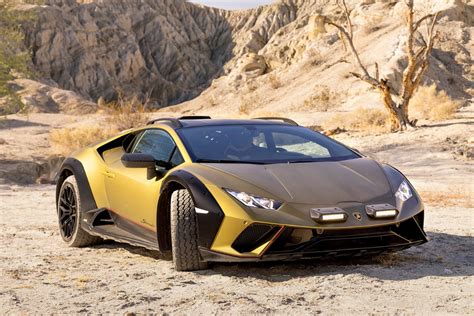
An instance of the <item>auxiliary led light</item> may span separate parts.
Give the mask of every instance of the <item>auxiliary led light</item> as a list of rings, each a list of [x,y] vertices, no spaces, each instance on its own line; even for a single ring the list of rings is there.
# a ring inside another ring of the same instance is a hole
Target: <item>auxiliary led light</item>
[[[321,219],[323,222],[336,221],[343,221],[345,219],[345,215],[343,214],[323,214]]]
[[[375,213],[375,217],[378,218],[387,218],[394,217],[396,216],[398,212],[395,210],[384,210],[380,211],[376,211]]]

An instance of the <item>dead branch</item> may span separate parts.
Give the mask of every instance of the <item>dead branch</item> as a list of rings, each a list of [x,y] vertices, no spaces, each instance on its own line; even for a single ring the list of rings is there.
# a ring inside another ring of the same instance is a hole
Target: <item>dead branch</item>
[[[426,15],[415,21],[414,16],[414,0],[405,0],[408,9],[406,23],[407,21],[407,36],[406,49],[408,60],[408,64],[405,70],[404,69],[400,92],[392,91],[390,83],[385,79],[380,79],[379,69],[379,65],[375,63],[375,77],[372,77],[366,67],[362,62],[353,40],[353,27],[348,7],[345,0],[339,0],[338,5],[343,11],[346,27],[325,17],[325,23],[333,26],[337,28],[345,47],[348,46],[354,58],[356,65],[360,69],[360,73],[352,72],[350,74],[358,79],[368,83],[373,87],[378,89],[383,100],[384,105],[389,112],[392,130],[403,130],[409,125],[414,126],[417,122],[408,120],[408,105],[414,93],[420,84],[425,73],[429,66],[429,61],[436,37],[435,28],[439,13],[431,14]],[[432,18],[431,24],[427,32],[427,40],[421,36],[422,46],[415,49],[415,36],[423,22],[427,21]],[[400,101],[397,105],[392,96],[393,92],[398,96]]]

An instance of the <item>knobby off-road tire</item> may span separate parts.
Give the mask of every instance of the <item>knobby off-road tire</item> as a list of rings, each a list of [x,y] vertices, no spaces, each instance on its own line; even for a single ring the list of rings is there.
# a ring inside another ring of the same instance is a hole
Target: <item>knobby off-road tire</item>
[[[80,223],[82,219],[81,206],[81,200],[77,183],[74,176],[69,176],[63,183],[59,192],[58,207],[58,223],[61,236],[66,244],[70,247],[83,247],[93,245],[98,243],[103,240],[99,237],[93,236],[89,234],[81,228]]]
[[[202,261],[201,260],[198,248],[198,243],[197,222],[194,204],[190,194],[186,189],[174,191],[172,194],[171,199],[170,215],[171,223],[172,255],[174,264],[176,271],[191,271],[205,269],[207,268],[207,263]]]

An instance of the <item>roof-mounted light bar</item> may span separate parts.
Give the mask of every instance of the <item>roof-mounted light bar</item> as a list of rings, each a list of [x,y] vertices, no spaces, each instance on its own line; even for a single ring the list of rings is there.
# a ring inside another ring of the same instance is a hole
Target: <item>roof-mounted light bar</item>
[[[172,118],[157,118],[159,119],[155,119],[148,122],[147,125],[152,125],[158,122],[166,122],[171,123],[174,127],[179,128],[183,127],[182,123],[178,120],[180,119]]]
[[[299,126],[299,124],[293,120],[289,119],[290,118],[276,117],[260,117],[258,118],[253,118],[256,120],[268,120],[281,121],[288,124],[296,126]]]

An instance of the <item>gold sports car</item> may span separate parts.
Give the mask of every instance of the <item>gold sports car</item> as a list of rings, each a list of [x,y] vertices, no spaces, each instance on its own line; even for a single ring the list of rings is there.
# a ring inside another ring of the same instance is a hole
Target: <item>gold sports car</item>
[[[88,246],[109,239],[164,252],[171,252],[176,270],[187,271],[206,268],[209,262],[227,262],[301,259],[334,256],[349,256],[372,255],[387,251],[401,250],[427,241],[423,228],[424,206],[418,194],[406,178],[392,166],[379,163],[336,141],[284,118],[264,118],[249,120],[214,120],[208,117],[184,117],[177,119],[156,119],[144,127],[126,131],[111,139],[81,150],[65,160],[57,176],[57,213],[61,236],[67,245],[74,247]]]

